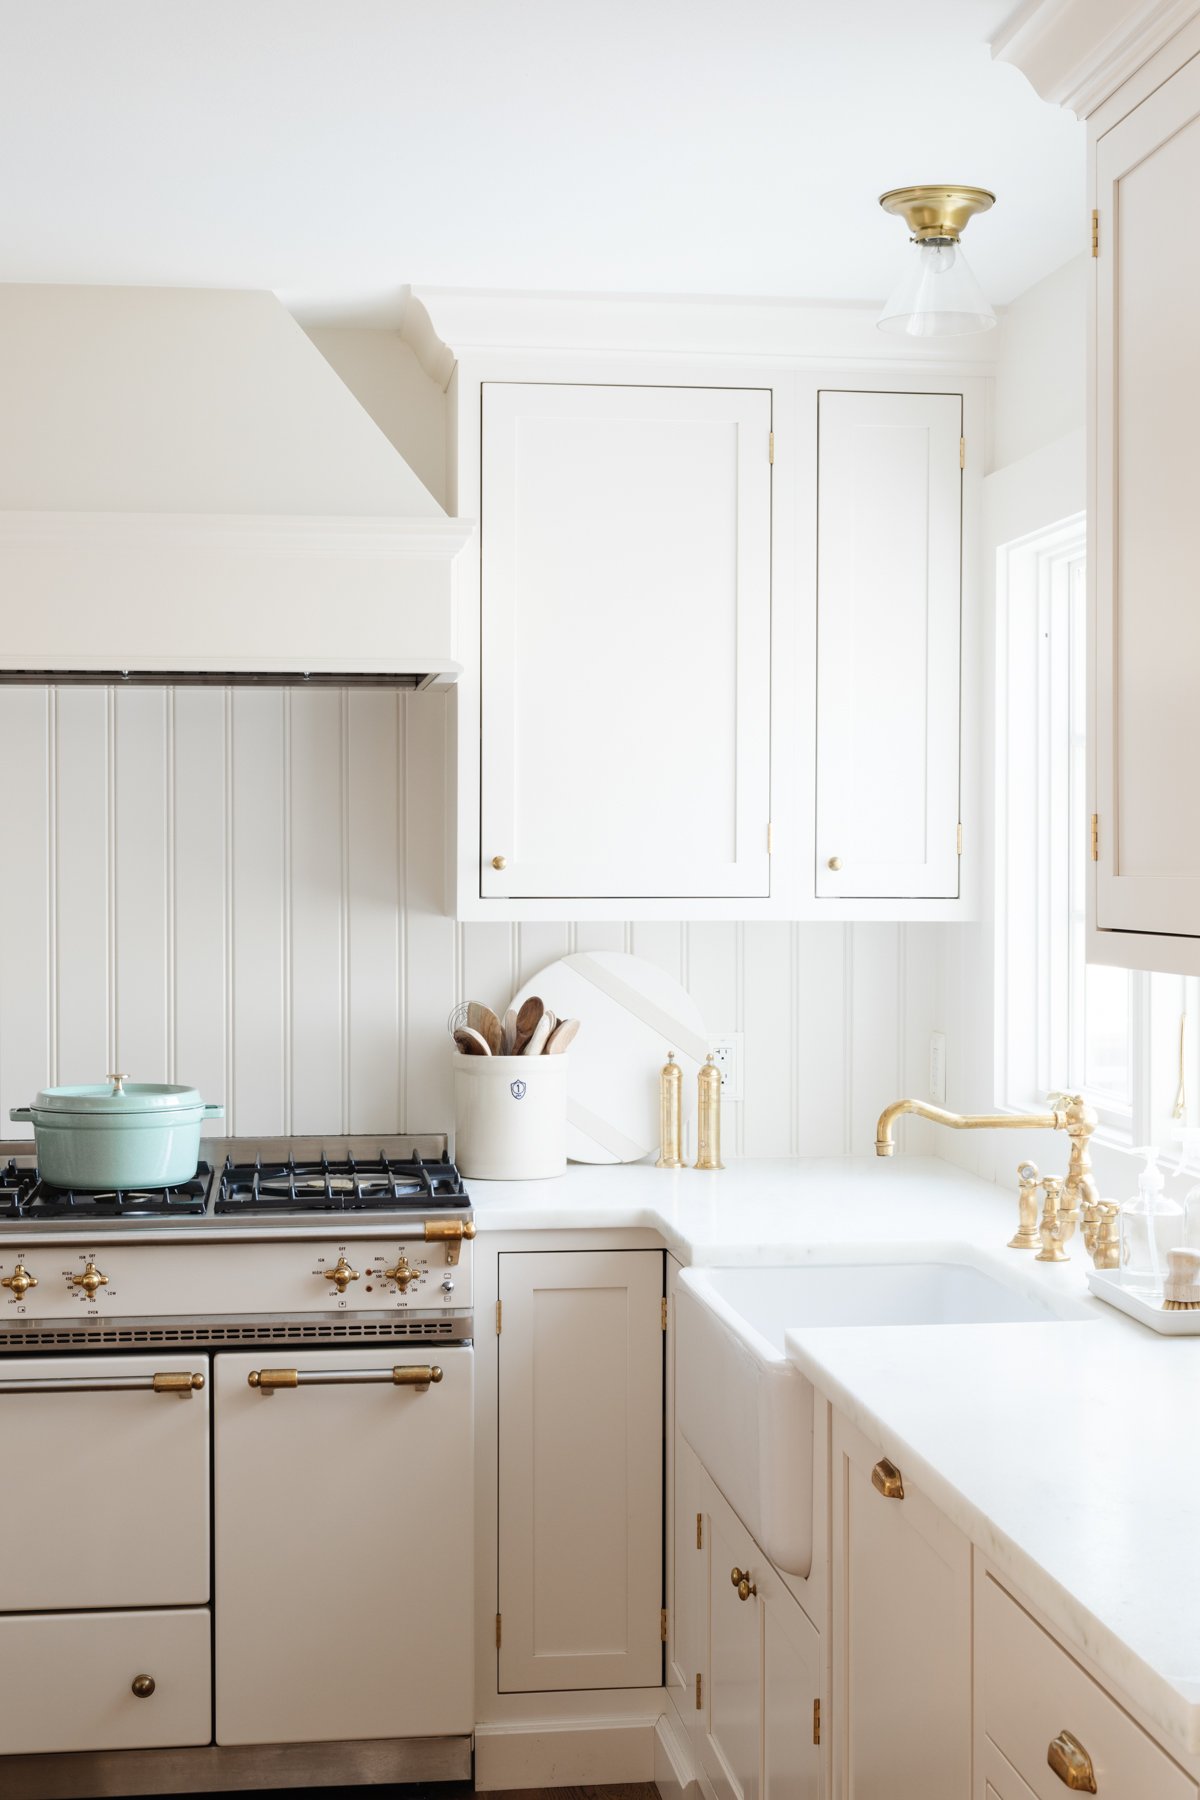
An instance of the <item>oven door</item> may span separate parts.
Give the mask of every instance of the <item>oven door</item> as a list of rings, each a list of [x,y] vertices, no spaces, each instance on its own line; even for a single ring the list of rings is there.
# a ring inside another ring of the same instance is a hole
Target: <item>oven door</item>
[[[91,1355],[70,1357],[4,1358],[0,1363],[0,1440],[3,1444],[4,1511],[8,1524],[5,1553],[0,1562],[0,1613],[195,1605],[209,1600],[209,1411],[208,1358],[202,1355]]]
[[[473,1353],[470,1345],[422,1345],[215,1356],[215,1647],[216,1737],[219,1745],[465,1735],[473,1731]]]

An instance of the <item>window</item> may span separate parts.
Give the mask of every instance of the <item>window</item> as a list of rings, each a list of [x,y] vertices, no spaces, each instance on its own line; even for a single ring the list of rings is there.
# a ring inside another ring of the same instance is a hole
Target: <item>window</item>
[[[1000,1105],[1019,1111],[1044,1107],[1047,1095],[1062,1087],[1085,1095],[1097,1109],[1102,1133],[1114,1144],[1173,1143],[1193,1085],[1184,1065],[1195,1066],[1200,1048],[1200,989],[1195,981],[1086,964],[1086,902],[1090,845],[1087,785],[1084,521],[1081,515],[1000,549],[997,570],[997,1091]]]

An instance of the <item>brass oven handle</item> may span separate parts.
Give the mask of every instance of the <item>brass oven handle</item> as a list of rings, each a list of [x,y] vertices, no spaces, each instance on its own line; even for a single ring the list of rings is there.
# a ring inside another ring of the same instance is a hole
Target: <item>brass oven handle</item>
[[[873,1487],[886,1499],[904,1499],[904,1487],[901,1472],[888,1458],[881,1458],[873,1467],[871,1477]]]
[[[743,1571],[735,1566],[731,1572],[731,1583],[736,1588],[740,1601],[747,1601],[751,1596],[757,1596],[757,1586],[749,1580],[749,1571]]]
[[[1080,1742],[1071,1732],[1063,1730],[1050,1742],[1047,1752],[1047,1764],[1069,1790],[1093,1794],[1098,1792],[1093,1765],[1090,1757]]]
[[[0,1394],[32,1394],[148,1391],[160,1393],[190,1394],[205,1387],[206,1377],[202,1372],[160,1372],[143,1376],[114,1376],[59,1378],[26,1378],[0,1379]]]
[[[422,1393],[443,1380],[443,1370],[437,1365],[404,1365],[386,1369],[362,1370],[325,1370],[301,1371],[291,1368],[251,1370],[247,1378],[250,1387],[266,1393],[308,1385],[319,1386],[381,1384],[413,1388]]]

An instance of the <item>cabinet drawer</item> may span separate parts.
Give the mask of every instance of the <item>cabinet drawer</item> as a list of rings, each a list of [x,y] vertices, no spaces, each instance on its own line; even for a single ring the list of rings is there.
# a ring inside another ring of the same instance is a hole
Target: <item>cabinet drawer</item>
[[[211,1635],[208,1609],[185,1610],[28,1614],[0,1618],[0,1689],[5,1697],[0,1713],[0,1755],[205,1745],[211,1740]],[[137,1676],[151,1676],[155,1685],[150,1696],[138,1698],[131,1686]]]
[[[1041,1800],[1062,1800],[1069,1786],[1047,1763],[1049,1745],[1064,1731],[1073,1735],[1092,1761],[1098,1795],[1111,1800],[1196,1800],[1196,1785],[1088,1674],[988,1575],[981,1579],[977,1612],[977,1702],[982,1730]]]

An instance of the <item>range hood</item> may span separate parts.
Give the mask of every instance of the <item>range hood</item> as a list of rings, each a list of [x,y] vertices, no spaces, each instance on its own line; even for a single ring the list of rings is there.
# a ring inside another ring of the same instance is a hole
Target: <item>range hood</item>
[[[454,679],[452,563],[473,527],[448,517],[280,303],[266,292],[11,285],[0,294],[0,680],[354,681],[420,686]]]

